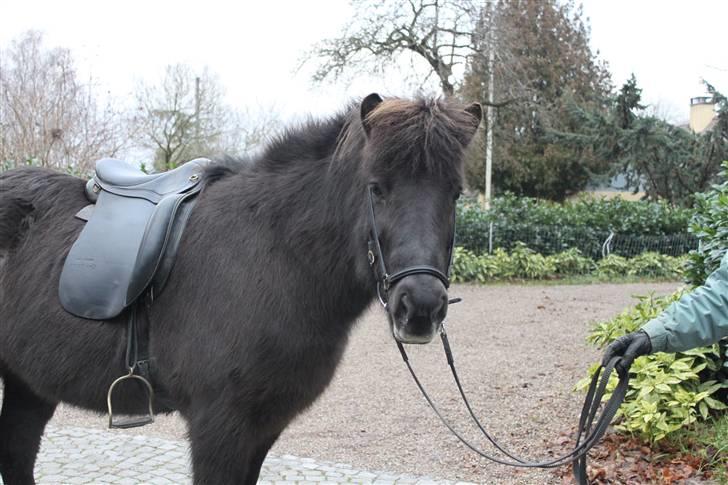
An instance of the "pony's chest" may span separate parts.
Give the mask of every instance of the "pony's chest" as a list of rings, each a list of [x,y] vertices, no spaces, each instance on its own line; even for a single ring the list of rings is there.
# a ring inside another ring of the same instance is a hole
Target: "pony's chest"
[[[346,346],[346,337],[334,340],[320,339],[302,339],[279,350],[279,358],[272,362],[272,370],[276,371],[282,389],[306,399],[315,399],[327,386],[331,380],[340,361]]]

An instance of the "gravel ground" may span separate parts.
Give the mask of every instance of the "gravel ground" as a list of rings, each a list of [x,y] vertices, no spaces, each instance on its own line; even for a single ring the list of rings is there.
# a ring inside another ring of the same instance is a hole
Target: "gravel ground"
[[[453,286],[450,295],[463,297],[464,302],[450,307],[447,327],[461,378],[477,415],[490,431],[516,452],[531,457],[543,456],[547,445],[576,426],[583,396],[570,391],[591,362],[598,360],[599,354],[583,342],[591,323],[612,317],[633,302],[632,295],[649,293],[666,294],[679,287],[678,283],[602,284],[578,286]],[[548,471],[523,471],[490,464],[460,445],[438,421],[416,389],[389,334],[387,323],[379,308],[373,307],[356,327],[341,366],[326,393],[284,433],[271,452],[279,455],[288,454],[350,464],[358,468],[404,472],[482,483],[551,483],[556,481]],[[465,428],[466,417],[439,345],[410,348],[410,360],[433,397],[461,428]],[[105,427],[105,418],[61,405],[51,423],[55,426]],[[155,424],[135,431],[141,434],[174,439],[184,438],[185,425],[177,416],[160,416]],[[468,433],[476,441],[476,433]]]

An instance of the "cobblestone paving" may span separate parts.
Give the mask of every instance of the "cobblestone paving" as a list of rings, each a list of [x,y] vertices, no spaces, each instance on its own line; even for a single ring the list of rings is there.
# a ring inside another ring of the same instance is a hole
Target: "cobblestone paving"
[[[183,442],[92,429],[68,427],[58,428],[49,426],[46,430],[36,465],[35,476],[39,485],[73,484],[110,484],[125,485],[148,484],[191,484],[188,445]],[[448,484],[465,485],[465,482],[456,482],[412,475],[357,470],[346,464],[320,462],[310,458],[300,458],[288,455],[278,456],[269,455],[264,462],[259,483],[263,485],[366,483],[377,484]]]

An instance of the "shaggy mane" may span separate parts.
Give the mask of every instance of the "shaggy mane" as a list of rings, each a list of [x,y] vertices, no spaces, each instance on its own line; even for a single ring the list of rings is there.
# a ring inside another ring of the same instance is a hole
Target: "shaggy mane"
[[[412,100],[393,98],[384,99],[367,117],[366,123],[372,128],[367,136],[360,118],[360,102],[349,103],[345,109],[330,117],[322,119],[312,118],[288,128],[273,138],[260,155],[249,160],[224,159],[208,170],[208,181],[211,182],[242,170],[246,166],[254,166],[270,171],[283,171],[292,163],[304,163],[329,159],[335,162],[350,160],[360,160],[362,150],[368,138],[369,159],[374,171],[387,175],[397,172],[409,175],[430,174],[441,176],[461,176],[463,152],[477,127],[479,120],[467,112],[460,103],[440,98],[419,98]]]

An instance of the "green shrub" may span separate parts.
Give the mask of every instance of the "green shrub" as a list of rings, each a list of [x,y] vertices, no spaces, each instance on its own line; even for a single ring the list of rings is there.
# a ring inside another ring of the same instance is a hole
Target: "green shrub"
[[[597,262],[597,271],[599,275],[610,277],[629,275],[630,270],[630,266],[627,258],[615,254],[611,254]]]
[[[583,275],[591,275],[598,278],[649,277],[678,279],[681,275],[682,263],[685,259],[656,254],[650,254],[629,259],[616,255],[611,255],[597,263],[581,254],[577,249],[573,248],[557,254],[546,256],[537,253],[519,242],[510,253],[500,248],[489,255],[478,255],[467,249],[457,246],[454,251],[452,278],[453,282],[469,282],[486,283],[491,281],[516,279],[533,280],[552,279]]]
[[[689,283],[696,286],[700,285],[706,280],[708,275],[717,269],[723,256],[728,248],[728,161],[723,163],[723,170],[720,175],[721,179],[727,181],[715,186],[709,191],[703,194],[696,194],[695,214],[690,223],[689,228],[690,233],[699,238],[701,243],[697,250],[690,252],[690,257],[686,270],[686,277]]]
[[[556,274],[560,276],[566,276],[586,274],[593,272],[596,267],[595,262],[590,258],[583,256],[580,250],[576,248],[571,248],[563,252],[546,257],[551,261]]]
[[[606,200],[585,199],[566,202],[562,204],[530,198],[506,195],[494,199],[490,209],[486,211],[474,200],[463,200],[458,207],[458,244],[477,253],[488,252],[490,224],[494,225],[492,242],[494,247],[502,247],[510,252],[519,240],[538,253],[545,255],[557,254],[571,248],[578,248],[583,255],[593,258],[600,257],[603,243],[612,231],[621,237],[615,243],[614,251],[625,256],[633,256],[654,248],[675,255],[686,253],[697,246],[696,239],[686,233],[692,209],[675,208],[663,203],[625,201],[620,199]]]
[[[496,279],[509,279],[515,277],[514,265],[511,261],[510,255],[502,248],[497,248],[492,255],[484,255],[479,257],[483,260],[488,261],[487,266],[493,268],[492,272],[489,276]]]
[[[686,272],[689,261],[689,256],[688,254],[677,257],[668,259],[666,264],[669,269],[670,273],[676,277],[676,279],[685,279]]]
[[[555,274],[555,268],[552,261],[525,246],[525,244],[518,242],[510,254],[510,271],[508,271],[509,277],[528,279],[542,279]]]
[[[671,277],[677,277],[683,274],[685,264],[687,257],[672,258],[655,252],[646,252],[629,260],[629,274],[636,276]]]
[[[625,432],[636,434],[652,442],[658,441],[714,414],[728,409],[725,403],[728,396],[728,347],[725,340],[714,345],[678,353],[657,353],[637,358],[630,370],[630,388],[618,414],[622,419],[616,427]],[[701,240],[699,248],[687,257],[669,258],[653,252],[642,254],[628,261],[613,254],[598,263],[600,273],[615,274],[627,268],[632,275],[648,274],[652,275],[675,276],[685,269],[688,281],[695,286],[702,285],[710,273],[717,269],[728,246],[728,182],[715,186],[707,194],[698,194],[695,214],[690,224],[690,232]],[[603,348],[620,336],[638,330],[686,292],[679,292],[664,298],[641,297],[637,305],[628,309],[612,320],[595,325],[587,340],[595,346]],[[725,162],[722,177],[728,177],[728,162]],[[583,389],[587,383],[588,377],[577,385]],[[612,390],[617,381],[615,376],[610,383]],[[589,370],[589,376],[596,370],[595,366]]]
[[[728,388],[728,383],[722,383],[728,368],[728,354],[718,344],[675,354],[657,353],[636,359],[630,370],[631,378],[627,395],[617,415],[623,419],[615,426],[619,430],[637,435],[652,442],[658,441],[699,419],[707,419],[711,412],[724,410],[728,408],[718,397],[722,389]],[[603,349],[618,337],[636,330],[655,317],[671,303],[685,293],[680,291],[664,298],[640,297],[637,305],[626,310],[612,320],[596,324],[586,341]],[[596,369],[596,365],[589,370],[589,376],[578,383],[576,388],[585,389],[591,376]],[[618,379],[613,375],[608,390],[613,391]]]
[[[451,278],[453,282],[464,282],[475,281],[481,283],[487,282],[487,274],[483,270],[481,259],[471,251],[457,246],[454,250],[452,271]]]

